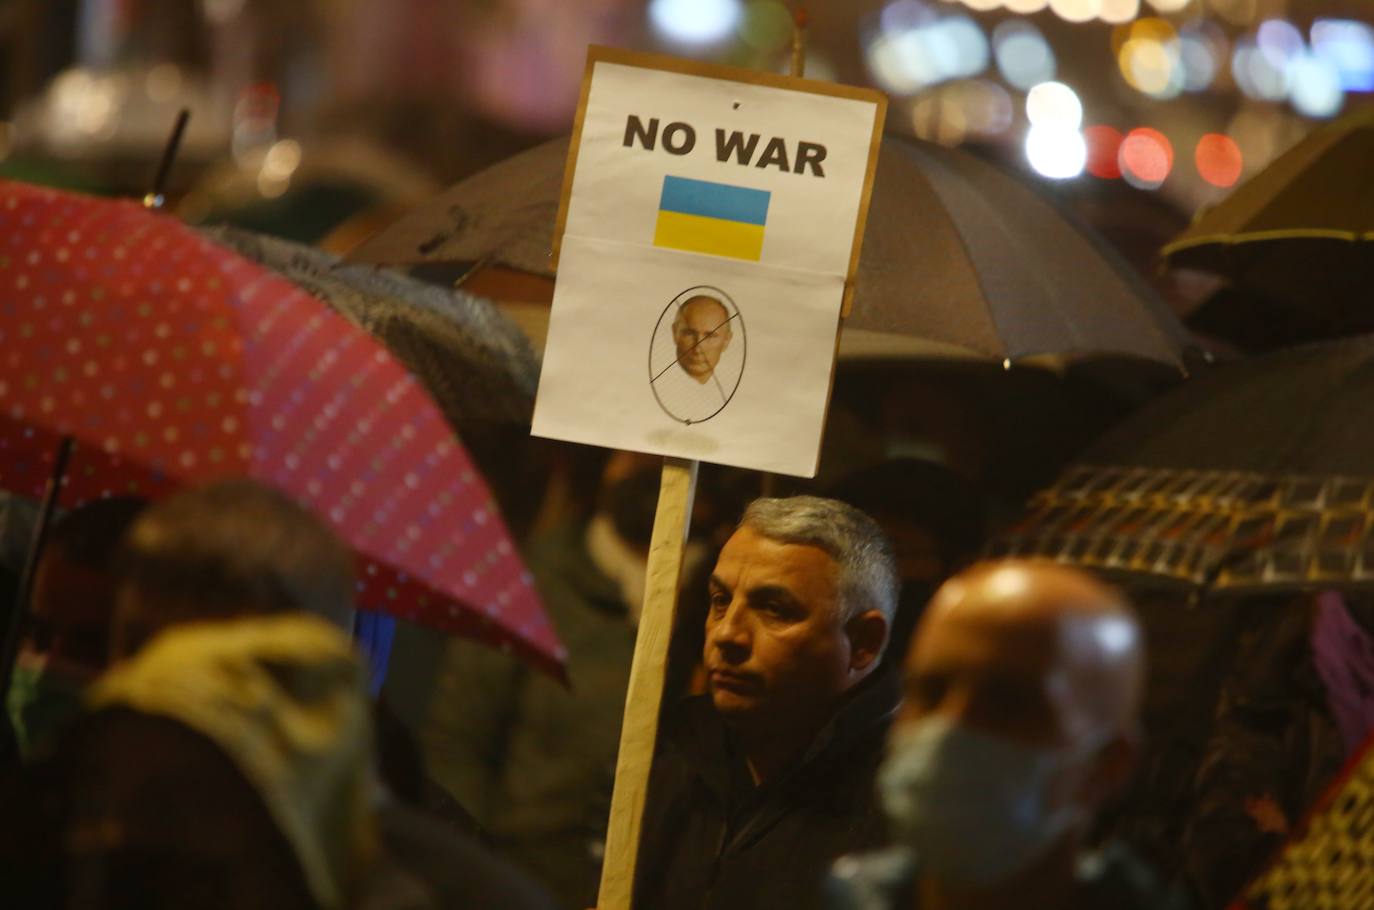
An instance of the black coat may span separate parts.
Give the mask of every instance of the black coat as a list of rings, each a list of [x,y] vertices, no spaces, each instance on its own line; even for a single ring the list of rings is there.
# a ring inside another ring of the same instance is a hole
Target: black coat
[[[820,904],[822,883],[834,858],[882,841],[885,825],[874,796],[873,778],[882,756],[886,732],[899,700],[895,677],[885,673],[859,686],[801,760],[773,780],[755,788],[742,757],[732,749],[729,733],[707,697],[689,698],[668,721],[652,775],[644,819],[635,890],[635,910],[771,910],[799,910]]]

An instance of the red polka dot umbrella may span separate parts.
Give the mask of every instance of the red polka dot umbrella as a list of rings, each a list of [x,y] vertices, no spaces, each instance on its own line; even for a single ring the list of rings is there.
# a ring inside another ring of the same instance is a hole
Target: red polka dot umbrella
[[[30,496],[40,491],[63,435],[77,443],[64,479],[63,505],[131,490],[155,496],[170,487],[228,476],[249,476],[275,486],[316,511],[359,555],[359,605],[509,648],[532,663],[558,673],[565,654],[545,616],[489,492],[426,391],[371,337],[289,282],[168,218],[130,202],[101,200],[0,180],[0,486]]]

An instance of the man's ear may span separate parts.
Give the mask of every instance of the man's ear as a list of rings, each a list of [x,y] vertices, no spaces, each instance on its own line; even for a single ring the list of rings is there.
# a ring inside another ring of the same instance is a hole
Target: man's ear
[[[876,664],[882,654],[888,635],[888,621],[879,610],[868,610],[849,619],[845,624],[844,630],[850,644],[850,669],[854,671],[866,671]]]

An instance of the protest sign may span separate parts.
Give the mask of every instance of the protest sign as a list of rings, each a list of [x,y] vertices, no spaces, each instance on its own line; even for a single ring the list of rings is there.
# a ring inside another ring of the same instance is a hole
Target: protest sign
[[[880,92],[596,48],[590,54],[579,120],[573,136],[556,239],[558,274],[533,429],[535,435],[803,476],[814,476],[830,386],[842,299],[855,270],[885,108]]]

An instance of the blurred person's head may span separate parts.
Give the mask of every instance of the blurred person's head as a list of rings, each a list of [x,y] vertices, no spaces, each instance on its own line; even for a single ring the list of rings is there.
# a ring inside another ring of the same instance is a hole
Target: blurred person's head
[[[121,582],[117,603],[114,649],[117,657],[130,655],[162,628],[181,622],[247,615],[301,611],[321,616],[344,630],[352,630],[354,581],[351,554],[313,514],[279,492],[250,480],[220,481],[178,494],[147,509],[129,529],[121,558]]]
[[[1030,897],[1028,905],[1054,905],[1072,885],[1074,863],[1097,813],[1127,783],[1138,746],[1144,671],[1143,639],[1138,622],[1121,595],[1082,572],[1045,562],[1006,561],[979,564],[944,583],[930,604],[906,659],[903,707],[890,735],[888,756],[879,775],[879,791],[898,840],[914,850],[924,877],[951,892],[1007,889]]]
[[[677,363],[686,374],[699,383],[704,383],[711,377],[718,362],[731,340],[730,314],[725,304],[710,295],[696,295],[679,305],[672,328],[677,351]]]
[[[983,546],[987,511],[984,497],[967,479],[947,467],[917,458],[898,458],[851,474],[832,491],[834,496],[870,514],[892,541],[900,584],[899,605],[890,635],[889,662],[901,662],[921,612],[935,590],[948,576],[973,559]]]
[[[800,496],[782,499],[758,499],[749,505],[738,528],[722,549],[711,578],[704,655],[711,698],[718,712],[736,729],[783,744],[803,745],[833,714],[841,697],[870,674],[881,658],[896,600],[896,580],[890,543],[870,517],[845,503],[816,497]]]
[[[63,741],[57,756],[67,781],[69,810],[62,823],[69,905],[98,907],[305,908],[345,906],[371,859],[376,839],[370,812],[370,707],[364,691],[364,671],[344,633],[315,616],[293,613],[180,623],[163,630],[131,658],[116,665],[91,687],[91,711]]]
[[[23,642],[14,667],[6,706],[22,752],[29,753],[35,744],[51,736],[79,713],[82,688],[107,665],[118,577],[117,555],[122,538],[147,502],[130,496],[92,501],[68,512],[53,523],[37,565]]]

